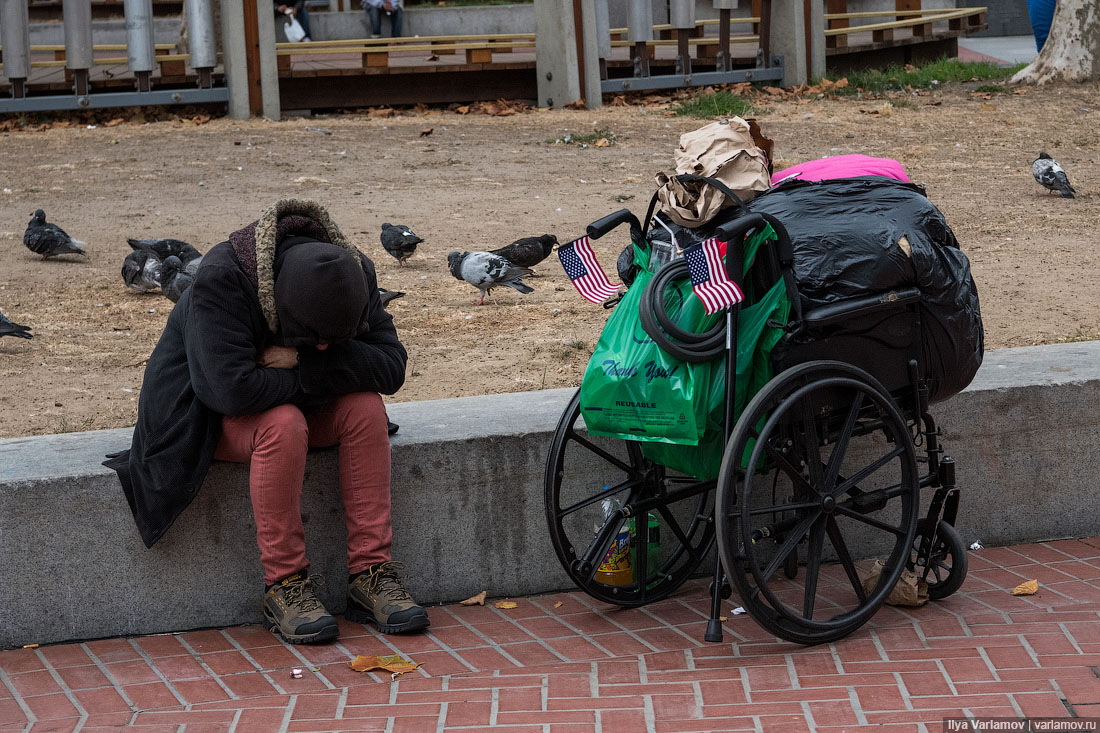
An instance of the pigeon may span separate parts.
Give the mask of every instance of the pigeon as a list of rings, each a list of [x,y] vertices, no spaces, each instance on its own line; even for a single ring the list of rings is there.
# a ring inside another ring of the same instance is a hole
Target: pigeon
[[[0,311],[0,337],[5,336],[12,336],[20,338],[29,339],[33,338],[33,335],[29,333],[32,327],[16,324],[11,321]]]
[[[406,292],[400,291],[389,291],[380,287],[378,289],[381,300],[381,303],[384,309],[389,302],[396,299],[404,296]]]
[[[44,210],[38,209],[34,214],[26,229],[23,240],[26,247],[37,254],[41,254],[44,260],[54,256],[66,254],[78,254],[87,256],[83,248],[88,243],[73,238],[56,225],[46,222]]]
[[[179,257],[173,255],[166,258],[162,264],[160,272],[160,283],[162,293],[173,302],[177,302],[184,292],[193,284],[196,272],[202,258],[184,264]]]
[[[1058,191],[1063,198],[1075,198],[1075,190],[1070,184],[1064,170],[1058,162],[1042,151],[1033,163],[1032,170],[1034,179],[1050,192]]]
[[[481,297],[476,305],[484,305],[485,296],[496,286],[506,286],[525,294],[533,292],[533,288],[526,285],[520,278],[534,274],[529,268],[519,267],[499,256],[484,251],[464,252],[453,251],[448,254],[448,263],[450,271],[456,279],[463,280],[476,287],[481,291]]]
[[[125,257],[122,268],[122,275],[125,285],[132,290],[141,293],[161,291],[160,274],[162,266],[161,260],[147,250],[136,250],[131,252]]]
[[[529,268],[541,262],[549,256],[557,242],[556,236],[549,234],[545,234],[538,237],[523,237],[506,246],[488,252],[503,258],[515,265]]]
[[[161,261],[173,255],[179,258],[185,265],[191,261],[203,255],[193,246],[180,240],[168,238],[163,238],[143,240],[128,238],[127,241],[132,250],[146,252],[154,256]]]
[[[383,249],[396,258],[401,266],[412,256],[416,249],[416,245],[424,241],[412,232],[406,225],[392,225],[388,223],[383,223],[380,237]]]

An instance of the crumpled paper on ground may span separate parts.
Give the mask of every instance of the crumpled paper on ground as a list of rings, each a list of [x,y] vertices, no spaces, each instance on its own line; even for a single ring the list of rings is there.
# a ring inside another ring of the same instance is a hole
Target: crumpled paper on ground
[[[927,582],[919,577],[915,572],[904,568],[898,581],[885,601],[888,605],[915,607],[924,605],[929,599]],[[881,560],[877,560],[868,572],[862,579],[862,585],[865,592],[870,594],[877,583],[884,569],[884,565]]]

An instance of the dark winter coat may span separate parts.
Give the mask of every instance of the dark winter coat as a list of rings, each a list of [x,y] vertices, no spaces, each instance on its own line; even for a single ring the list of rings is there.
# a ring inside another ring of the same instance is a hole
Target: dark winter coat
[[[333,395],[369,391],[392,395],[403,384],[407,357],[389,315],[381,306],[373,263],[354,249],[320,208],[310,202],[281,202],[258,221],[211,249],[204,258],[192,287],[179,299],[147,364],[139,404],[139,413],[130,450],[114,456],[104,464],[117,471],[143,541],[151,548],[195,497],[211,463],[221,434],[221,416],[258,413],[289,402],[307,409],[325,402]],[[276,260],[288,247],[314,247],[319,239],[343,246],[360,259],[370,296],[356,337],[323,350],[300,348],[298,369],[260,368],[255,359],[271,343],[301,344],[301,337],[283,340],[275,300]],[[310,217],[286,214],[303,209]]]

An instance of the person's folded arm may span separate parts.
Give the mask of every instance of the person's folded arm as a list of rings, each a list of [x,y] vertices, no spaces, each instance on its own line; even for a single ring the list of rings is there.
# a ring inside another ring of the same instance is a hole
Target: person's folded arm
[[[212,267],[201,271],[191,288],[191,299],[187,336],[187,355],[192,385],[199,399],[208,407],[216,412],[227,415],[255,414],[291,401],[300,393],[298,369],[262,368],[255,363],[262,346],[256,342],[248,300],[251,295],[251,285],[243,273],[233,268]]]

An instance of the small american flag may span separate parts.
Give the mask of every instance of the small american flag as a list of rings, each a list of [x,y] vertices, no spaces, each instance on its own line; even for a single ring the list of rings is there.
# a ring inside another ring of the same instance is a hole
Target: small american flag
[[[683,255],[688,265],[693,291],[703,303],[707,314],[714,314],[744,299],[742,291],[727,275],[719,251],[719,244],[717,238],[711,238],[683,250]]]
[[[601,303],[617,294],[620,284],[611,284],[597,260],[587,236],[585,236],[558,247],[558,255],[565,271],[582,297],[594,303]]]

